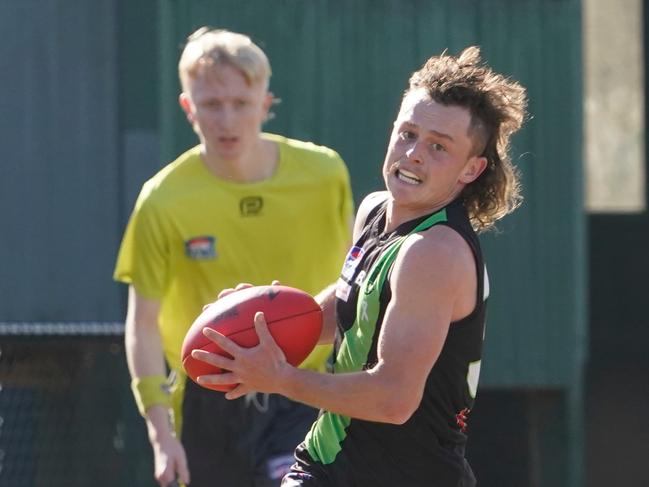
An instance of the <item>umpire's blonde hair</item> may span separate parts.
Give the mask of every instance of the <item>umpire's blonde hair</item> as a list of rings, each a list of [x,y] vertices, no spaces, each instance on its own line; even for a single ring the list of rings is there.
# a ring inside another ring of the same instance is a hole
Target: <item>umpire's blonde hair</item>
[[[203,70],[209,67],[217,67],[221,65],[229,65],[239,70],[244,76],[250,85],[264,83],[267,88],[271,74],[270,64],[266,55],[248,36],[230,31],[205,27],[201,27],[189,36],[185,47],[180,58],[178,68],[181,85],[185,90],[187,81],[194,78]]]

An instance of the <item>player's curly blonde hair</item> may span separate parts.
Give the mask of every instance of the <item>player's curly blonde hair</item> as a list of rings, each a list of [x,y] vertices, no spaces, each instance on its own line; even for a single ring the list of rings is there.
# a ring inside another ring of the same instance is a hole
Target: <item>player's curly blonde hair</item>
[[[478,232],[490,229],[497,220],[516,209],[522,202],[519,171],[511,163],[509,152],[510,137],[522,126],[526,116],[527,97],[525,88],[517,82],[498,74],[481,62],[480,49],[472,45],[456,57],[444,53],[430,58],[420,69],[411,75],[406,93],[423,88],[433,100],[444,105],[460,106],[469,110],[471,117],[469,133],[474,139],[475,154],[487,158],[487,167],[475,181],[465,187],[462,194],[472,225]]]

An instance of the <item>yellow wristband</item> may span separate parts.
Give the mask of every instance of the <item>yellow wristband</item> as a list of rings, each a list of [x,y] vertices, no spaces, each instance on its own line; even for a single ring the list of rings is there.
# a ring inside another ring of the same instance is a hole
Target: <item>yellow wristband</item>
[[[139,412],[144,417],[147,409],[154,405],[163,405],[170,408],[172,404],[171,399],[170,388],[166,377],[162,375],[153,375],[133,379],[131,383],[131,387]]]

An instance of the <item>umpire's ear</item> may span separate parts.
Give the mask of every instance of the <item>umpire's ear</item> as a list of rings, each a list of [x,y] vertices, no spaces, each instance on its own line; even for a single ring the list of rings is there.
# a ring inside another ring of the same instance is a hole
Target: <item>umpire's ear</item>
[[[192,126],[195,120],[194,117],[194,108],[191,99],[187,93],[183,92],[179,95],[179,104],[185,113],[188,121]]]

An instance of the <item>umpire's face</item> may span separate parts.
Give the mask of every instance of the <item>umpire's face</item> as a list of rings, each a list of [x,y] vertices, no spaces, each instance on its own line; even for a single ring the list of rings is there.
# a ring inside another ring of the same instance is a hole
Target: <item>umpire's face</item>
[[[262,124],[267,117],[272,101],[272,96],[268,91],[265,83],[250,83],[241,71],[228,64],[221,64],[200,70],[195,78],[187,80],[185,90],[180,96],[180,104],[198,136],[208,152],[222,160],[233,161],[245,156],[258,142]]]

